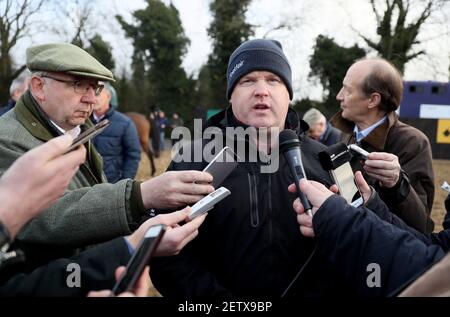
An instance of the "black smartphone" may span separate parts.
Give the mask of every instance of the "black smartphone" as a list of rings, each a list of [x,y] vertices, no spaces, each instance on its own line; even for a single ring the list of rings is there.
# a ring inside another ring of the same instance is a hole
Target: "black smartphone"
[[[99,122],[98,123],[82,132],[78,137],[74,139],[71,145],[67,151],[68,152],[69,152],[75,149],[80,145],[85,143],[89,140],[101,133],[107,126],[109,126],[110,122],[108,119],[104,119]]]
[[[233,170],[238,164],[237,159],[237,155],[227,146],[225,146],[202,171],[207,172],[213,176],[213,180],[212,184],[215,189],[219,188],[221,184],[225,179]]]
[[[136,283],[140,277],[143,271],[148,264],[156,249],[165,231],[166,225],[156,225],[149,228],[134,253],[127,265],[126,269],[112,289],[112,297],[126,291],[132,291],[135,287]]]

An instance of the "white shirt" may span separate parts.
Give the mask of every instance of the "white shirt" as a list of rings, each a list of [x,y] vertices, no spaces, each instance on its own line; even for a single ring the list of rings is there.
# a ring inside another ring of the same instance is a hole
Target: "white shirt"
[[[52,123],[61,133],[69,135],[74,139],[80,134],[81,130],[80,126],[76,126],[76,127],[72,129],[67,131],[58,126],[56,123],[51,120],[50,120]]]

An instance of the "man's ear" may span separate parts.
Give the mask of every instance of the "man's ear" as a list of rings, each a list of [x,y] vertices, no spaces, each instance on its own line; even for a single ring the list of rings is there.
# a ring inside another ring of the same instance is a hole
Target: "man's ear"
[[[378,107],[381,101],[381,95],[379,93],[375,92],[370,95],[369,102],[369,109],[373,108]]]
[[[43,87],[44,85],[45,84],[43,79],[35,76],[31,78],[30,85],[33,96],[39,101],[44,101],[45,99],[45,95]]]

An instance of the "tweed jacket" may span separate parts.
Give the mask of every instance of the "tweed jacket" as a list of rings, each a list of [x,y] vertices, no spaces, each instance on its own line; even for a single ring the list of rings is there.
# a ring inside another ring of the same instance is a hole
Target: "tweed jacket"
[[[39,244],[49,247],[75,248],[101,242],[130,233],[129,221],[128,217],[135,203],[131,201],[132,189],[135,185],[133,179],[123,180],[115,184],[104,183],[105,179],[102,169],[100,157],[92,145],[87,144],[87,159],[73,178],[63,196],[54,204],[39,216],[32,220],[21,230],[16,239],[23,243]],[[30,103],[36,104],[30,93],[26,92],[19,101],[14,110],[9,112],[0,118],[0,175],[4,173],[13,162],[25,152],[37,146],[54,137],[39,117],[30,110]]]

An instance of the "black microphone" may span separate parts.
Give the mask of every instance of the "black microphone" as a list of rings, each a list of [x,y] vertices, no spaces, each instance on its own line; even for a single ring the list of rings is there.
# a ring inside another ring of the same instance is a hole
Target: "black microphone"
[[[282,130],[279,136],[279,144],[280,150],[283,154],[288,163],[292,176],[294,177],[296,189],[301,202],[304,207],[307,214],[312,217],[312,208],[309,202],[305,196],[301,191],[299,185],[300,179],[307,179],[304,170],[301,158],[300,142],[295,132],[291,130]]]

